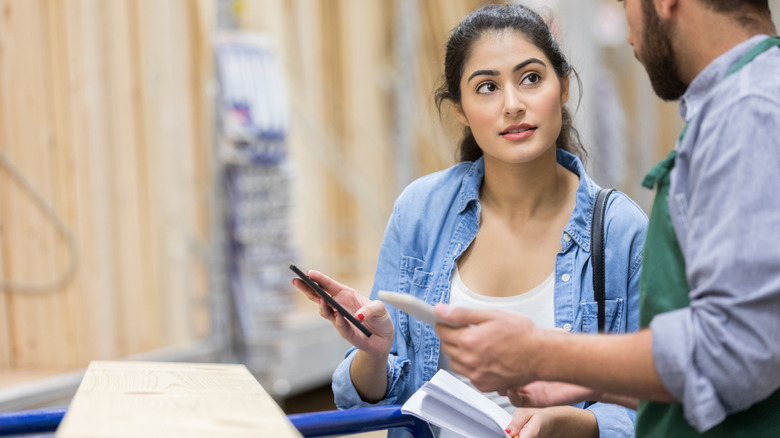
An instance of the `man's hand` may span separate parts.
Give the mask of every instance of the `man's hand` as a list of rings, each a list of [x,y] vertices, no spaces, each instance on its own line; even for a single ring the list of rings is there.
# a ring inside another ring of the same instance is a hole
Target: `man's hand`
[[[493,310],[481,310],[452,307],[445,304],[436,304],[436,313],[446,321],[462,328],[455,328],[440,324],[436,324],[436,331],[442,341],[442,352],[448,355],[452,370],[466,377],[480,390],[485,392],[505,389],[509,387],[516,388],[537,380],[538,361],[535,351],[539,339],[545,335],[545,331],[537,327],[527,318],[514,314]]]
[[[599,401],[602,397],[601,393],[586,387],[568,383],[558,382],[537,381],[519,388],[511,389],[499,390],[498,393],[509,398],[512,404],[517,407],[532,407],[539,408],[570,405],[586,401]]]

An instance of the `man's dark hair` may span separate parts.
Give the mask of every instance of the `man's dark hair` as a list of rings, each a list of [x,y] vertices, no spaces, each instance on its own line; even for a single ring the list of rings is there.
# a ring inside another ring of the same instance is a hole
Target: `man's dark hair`
[[[722,13],[738,11],[739,10],[747,9],[762,13],[769,14],[769,9],[768,0],[700,0],[700,1],[715,10]]]
[[[733,19],[746,29],[760,29],[766,20],[771,20],[771,14],[767,0],[699,0],[706,6],[717,12],[725,14],[733,15]]]

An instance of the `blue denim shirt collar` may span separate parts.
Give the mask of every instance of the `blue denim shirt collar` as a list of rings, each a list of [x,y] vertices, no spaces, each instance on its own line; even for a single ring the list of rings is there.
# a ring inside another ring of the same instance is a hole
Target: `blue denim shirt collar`
[[[470,204],[474,202],[479,204],[479,191],[484,175],[484,157],[481,157],[472,163],[469,169],[464,175],[462,179],[460,191],[458,199],[458,211],[461,215],[468,208]]]
[[[572,239],[568,241],[561,237],[561,243],[562,248],[565,252],[574,242],[587,252],[590,252],[590,234],[592,218],[592,200],[599,188],[588,176],[580,159],[573,154],[561,149],[557,149],[556,157],[559,164],[576,174],[579,178],[579,186],[576,193],[576,206],[570,219],[564,229],[564,233],[569,235]],[[479,206],[479,191],[484,175],[484,158],[481,157],[473,163],[462,178],[460,191],[458,199],[458,212],[463,215],[472,202]]]
[[[761,41],[769,37],[768,35],[757,35],[744,42],[739,44],[717,58],[701,71],[693,80],[681,98],[679,104],[680,113],[683,120],[687,122],[698,114],[713,90],[724,77],[730,68],[737,63],[739,59]]]
[[[587,174],[581,161],[574,155],[558,148],[557,153],[558,162],[563,166],[578,175],[579,179],[579,186],[576,192],[576,205],[571,217],[564,229],[564,233],[569,235],[573,239],[569,242],[561,241],[563,251],[568,250],[573,241],[586,252],[590,252],[590,239],[592,222],[593,200],[597,192],[600,188]]]

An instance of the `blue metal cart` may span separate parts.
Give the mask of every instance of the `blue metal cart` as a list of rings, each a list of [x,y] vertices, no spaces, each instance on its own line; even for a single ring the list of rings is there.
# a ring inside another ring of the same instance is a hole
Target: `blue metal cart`
[[[401,428],[407,430],[413,438],[434,438],[429,424],[415,417],[401,413],[401,405],[386,406],[361,408],[339,411],[328,411],[289,415],[288,418],[304,437],[324,437],[340,435],[347,435],[393,428]],[[60,423],[66,412],[66,408],[49,408],[14,412],[0,413],[0,436],[20,436],[34,434],[42,434],[53,433]]]

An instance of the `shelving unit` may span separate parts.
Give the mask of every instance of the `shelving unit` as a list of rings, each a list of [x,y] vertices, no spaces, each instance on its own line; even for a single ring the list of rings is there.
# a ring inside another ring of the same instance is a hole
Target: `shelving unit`
[[[299,311],[295,304],[296,291],[291,284],[292,274],[287,266],[298,258],[292,235],[290,212],[292,208],[291,188],[295,172],[288,153],[289,108],[280,66],[270,41],[261,34],[235,31],[218,35],[215,41],[215,57],[218,82],[216,143],[220,185],[223,198],[221,204],[225,238],[217,246],[224,249],[228,289],[232,299],[233,345],[237,360],[245,364],[274,396],[281,397],[326,384],[348,346],[331,326],[314,312]],[[317,361],[299,360],[306,357],[316,357]]]

